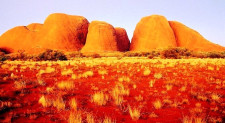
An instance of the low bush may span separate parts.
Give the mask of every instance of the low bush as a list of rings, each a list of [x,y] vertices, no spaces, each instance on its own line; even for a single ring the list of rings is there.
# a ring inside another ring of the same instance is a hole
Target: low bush
[[[225,58],[225,54],[224,54],[221,52],[208,52],[207,54],[207,58]]]
[[[74,51],[76,52],[71,52],[66,55],[68,59],[75,58],[80,58],[85,57],[84,54],[78,51]]]
[[[180,59],[185,57],[186,58],[191,56],[192,52],[185,48],[167,48],[169,49],[165,49],[160,52],[160,56],[161,58],[176,59]]]
[[[151,54],[148,55],[148,58],[152,59],[153,58],[160,56],[160,52],[157,51],[153,51],[149,53]]]
[[[34,56],[33,55],[29,55],[27,54],[23,51],[18,51],[18,53],[13,53],[4,55],[7,57],[7,60],[12,60],[10,61],[19,60],[30,60],[34,58]]]
[[[0,51],[0,61],[3,61],[7,60],[7,56],[6,58],[5,53]]]
[[[131,51],[129,52],[130,51],[126,52],[122,55],[125,57],[147,57],[152,53],[150,52],[133,52]]]
[[[48,60],[52,61],[63,60],[67,60],[67,59],[66,55],[62,52],[54,50],[48,49],[46,51],[42,53],[37,56],[37,60]]]

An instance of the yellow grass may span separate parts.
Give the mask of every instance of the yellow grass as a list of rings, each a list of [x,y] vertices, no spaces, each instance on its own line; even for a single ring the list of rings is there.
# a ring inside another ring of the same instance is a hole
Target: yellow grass
[[[70,100],[70,104],[69,102],[71,109],[72,109],[76,111],[77,109],[77,102],[75,98],[73,98]]]
[[[98,70],[98,74],[101,75],[107,75],[108,74],[107,70]]]
[[[154,78],[159,79],[161,79],[163,77],[161,73],[155,73],[154,76]]]
[[[98,105],[103,106],[101,105],[106,105],[107,101],[109,100],[109,96],[108,95],[103,93],[104,92],[99,92],[95,93],[92,97],[92,102],[93,102]]]
[[[15,88],[20,90],[21,89],[26,88],[26,83],[23,81],[16,81],[15,80],[14,85]]]
[[[63,81],[58,83],[57,82],[57,86],[59,89],[66,90],[70,90],[75,88],[74,82],[72,81]]]
[[[47,67],[45,71],[45,73],[50,73],[55,72],[55,68]]]
[[[214,70],[214,67],[208,66],[208,70]]]
[[[116,88],[113,88],[112,92],[112,96],[114,100],[114,103],[117,105],[121,105],[122,104],[124,100],[123,101],[123,96],[129,96],[129,89],[125,89],[123,85],[124,84],[119,84],[114,87]]]
[[[213,93],[211,96],[212,100],[217,101],[217,103],[220,99],[220,95]]]
[[[137,108],[131,108],[129,105],[129,113],[133,121],[134,119],[135,121],[139,119],[140,115],[140,110]]]
[[[56,100],[53,100],[53,106],[57,108],[59,110],[64,110],[65,108],[65,104],[61,96],[59,96],[59,98],[58,96]]]
[[[112,118],[106,117],[105,118],[103,121],[103,123],[117,123],[111,119]]]
[[[140,95],[138,96],[136,96],[134,97],[136,101],[141,102],[139,101],[143,101],[143,97]]]
[[[119,77],[118,80],[120,82],[130,82],[130,78],[126,76],[121,76],[123,77]]]
[[[186,86],[182,86],[179,90],[182,92],[186,91]]]
[[[143,73],[144,76],[149,76],[151,72],[149,69],[145,69]]]
[[[159,116],[157,115],[153,112],[148,116],[151,118],[157,118]]]
[[[205,119],[202,117],[198,117],[188,116],[184,116],[182,120],[183,123],[206,123]]]
[[[95,122],[94,118],[92,114],[88,113],[86,117],[87,123],[95,123]]]
[[[42,79],[38,78],[37,77],[38,84],[42,86],[44,86],[46,84]]]
[[[71,123],[82,123],[82,117],[80,112],[75,112],[74,111],[70,112],[70,113],[68,122]]]
[[[169,84],[166,84],[166,90],[168,91],[172,90],[173,85]]]
[[[39,100],[38,103],[42,104],[43,107],[48,107],[52,104],[44,97],[46,96],[42,96]]]
[[[93,71],[86,71],[86,72],[82,74],[82,77],[86,78],[91,77],[94,75]]]
[[[3,69],[8,69],[10,66],[7,64],[2,64],[1,67]]]
[[[48,67],[44,70],[40,70],[38,74],[36,75],[39,76],[40,76],[45,73],[49,73],[47,74],[55,72],[55,68]]]
[[[77,79],[79,77],[75,74],[72,74],[71,77],[73,79]]]
[[[157,99],[157,100],[153,102],[153,107],[154,105],[155,109],[159,109],[163,106],[162,105],[161,101]]]
[[[149,83],[149,87],[153,87],[154,86],[155,80],[150,80]]]
[[[54,90],[54,88],[52,87],[47,87],[46,89],[47,93],[52,93]]]
[[[64,76],[70,75],[74,73],[73,72],[71,69],[68,69],[61,71],[61,75]]]

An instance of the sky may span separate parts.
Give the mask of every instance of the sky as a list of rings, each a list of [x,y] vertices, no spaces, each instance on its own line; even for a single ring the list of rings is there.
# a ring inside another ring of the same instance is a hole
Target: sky
[[[125,28],[130,39],[132,38],[135,27],[142,17],[151,15],[156,14],[165,16],[169,20],[173,20],[178,21],[193,29],[197,31],[207,39],[215,43],[225,46],[225,0],[0,0],[0,35],[1,35],[8,30],[16,26],[27,25],[31,23],[43,23],[45,19],[49,14],[54,13],[64,13],[72,15],[79,15],[83,16],[88,19],[89,22],[96,20],[105,21],[111,24],[115,27],[121,27]]]

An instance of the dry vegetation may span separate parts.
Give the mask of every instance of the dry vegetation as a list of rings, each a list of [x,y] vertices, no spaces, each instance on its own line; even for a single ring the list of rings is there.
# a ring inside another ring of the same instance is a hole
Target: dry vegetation
[[[28,61],[26,60],[33,61],[44,61],[49,60],[47,61],[67,60],[72,60],[75,58],[92,58],[111,57],[116,57],[120,59],[124,57],[147,57],[151,59],[159,59],[157,58],[166,59],[178,59],[197,58],[225,58],[225,52],[203,52],[191,51],[185,48],[165,48],[163,49],[157,49],[152,51],[146,52],[134,52],[130,51],[126,52],[110,52],[98,54],[96,53],[82,53],[78,51],[65,53],[65,54],[61,51],[54,50],[48,49],[42,53],[38,55],[29,55],[24,52],[25,51],[20,51],[17,53],[13,53],[9,54],[0,51],[0,61],[4,61],[7,60],[12,61],[17,60],[21,60]]]
[[[99,122],[103,123],[126,122],[178,122],[189,123],[194,122],[198,123],[211,122],[225,122],[225,66],[225,59],[150,59],[147,57],[123,57],[118,59],[118,57],[103,57],[101,56],[97,58],[87,57],[77,57],[67,61],[14,61],[6,60],[0,64],[0,122],[63,122],[78,123],[85,122],[90,123]],[[172,55],[165,56],[173,58],[179,58]],[[185,54],[186,52],[180,54],[180,50],[177,55]]]

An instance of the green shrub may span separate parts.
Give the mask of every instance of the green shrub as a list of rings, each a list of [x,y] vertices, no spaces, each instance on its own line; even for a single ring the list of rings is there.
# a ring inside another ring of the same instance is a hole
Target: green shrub
[[[59,51],[48,49],[46,51],[38,55],[37,60],[48,60],[52,61],[61,60],[67,60],[67,58],[65,54]]]

